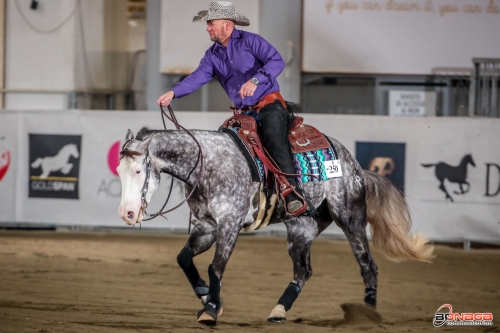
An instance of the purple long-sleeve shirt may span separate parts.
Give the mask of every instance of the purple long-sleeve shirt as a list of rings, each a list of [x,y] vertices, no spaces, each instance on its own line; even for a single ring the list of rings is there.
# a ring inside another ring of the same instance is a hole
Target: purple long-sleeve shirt
[[[221,85],[231,100],[237,108],[254,105],[264,96],[272,92],[279,91],[279,85],[276,79],[285,67],[283,59],[275,48],[263,38],[256,34],[245,31],[234,29],[227,47],[217,42],[212,45],[206,52],[197,69],[179,83],[172,89],[175,94],[175,98],[183,97],[195,91],[208,82],[216,75]],[[248,96],[243,99],[238,93],[242,85],[255,76],[260,82],[253,96]]]

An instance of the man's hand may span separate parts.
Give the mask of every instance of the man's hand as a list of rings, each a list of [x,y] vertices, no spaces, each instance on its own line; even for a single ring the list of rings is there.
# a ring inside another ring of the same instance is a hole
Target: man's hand
[[[174,97],[175,93],[171,90],[166,93],[160,96],[157,102],[158,105],[167,106],[169,105]]]
[[[238,93],[241,97],[243,99],[247,96],[253,96],[254,93],[257,87],[257,85],[255,84],[250,80],[248,81],[242,85],[240,90]]]

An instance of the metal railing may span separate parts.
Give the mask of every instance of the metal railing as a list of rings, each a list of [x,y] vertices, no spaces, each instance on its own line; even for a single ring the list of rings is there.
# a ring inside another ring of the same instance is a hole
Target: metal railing
[[[499,88],[500,74],[500,59],[482,58],[473,58],[474,69],[472,73],[470,84],[469,103],[469,116],[500,117],[500,104],[499,100],[500,92]]]

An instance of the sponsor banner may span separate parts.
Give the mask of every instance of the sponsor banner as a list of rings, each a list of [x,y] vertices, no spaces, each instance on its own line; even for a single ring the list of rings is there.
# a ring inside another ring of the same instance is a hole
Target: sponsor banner
[[[500,151],[489,143],[497,141],[500,119],[452,118],[419,118],[304,114],[305,121],[339,141],[356,157],[363,168],[385,175],[405,194],[413,216],[413,228],[435,239],[500,240]],[[73,225],[126,226],[117,214],[121,193],[121,184],[116,172],[121,147],[128,127],[136,134],[141,126],[163,129],[160,114],[156,112],[82,111],[50,112],[15,112],[3,111],[0,115],[0,133],[5,138],[0,144],[4,152],[2,162],[6,171],[0,183],[0,221],[8,221],[7,215],[17,206],[14,221]],[[231,113],[177,112],[177,119],[187,128],[216,130]],[[187,228],[188,209],[186,205],[168,215],[168,221],[159,218],[143,223],[143,227],[170,228]],[[168,192],[171,177],[165,176],[147,211],[153,213],[161,208]],[[37,159],[61,156],[64,146],[75,144],[79,155],[67,153],[48,172],[36,163]],[[183,184],[176,181],[169,207],[173,207],[184,198]],[[77,191],[67,191],[72,180],[49,177],[78,178]],[[31,185],[35,181],[45,180],[43,191],[34,191]],[[324,233],[342,236],[342,231],[333,224]],[[284,230],[284,225],[275,225],[264,230]],[[64,183],[47,185],[49,181]],[[9,158],[9,167],[4,166]],[[19,129],[16,135],[16,121]]]
[[[410,1],[388,0],[304,0],[302,15],[302,69],[306,72],[322,73],[391,74],[432,74],[445,72],[449,75],[459,72],[463,73],[472,68],[471,59],[479,55],[485,58],[497,58],[500,53],[500,43],[490,43],[483,38],[476,38],[472,36],[490,36],[500,30],[500,0],[414,0]],[[162,38],[163,43],[167,44],[168,38]]]
[[[402,186],[412,214],[413,222],[413,230],[417,230],[434,239],[445,239],[500,240],[500,151],[489,143],[497,141],[500,119],[490,118],[413,118],[374,116],[331,116],[305,114],[305,122],[316,127],[321,131],[339,140],[355,156],[360,158],[364,168],[368,169],[366,162],[368,160],[381,165],[375,168],[378,173],[385,174],[398,186]],[[394,174],[398,167],[404,168],[403,184],[391,178],[390,171]],[[367,152],[369,147],[373,151],[372,156]]]
[[[14,114],[3,114],[3,111],[0,111],[0,221],[11,222],[15,222],[15,213],[16,199],[15,194],[16,184],[17,154],[16,148],[17,130],[17,116]]]

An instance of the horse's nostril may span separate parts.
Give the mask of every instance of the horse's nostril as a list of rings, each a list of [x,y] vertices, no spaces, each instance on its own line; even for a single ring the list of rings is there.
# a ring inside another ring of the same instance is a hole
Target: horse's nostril
[[[131,211],[130,210],[127,214],[127,218],[130,220],[133,219],[134,215],[135,214]]]

